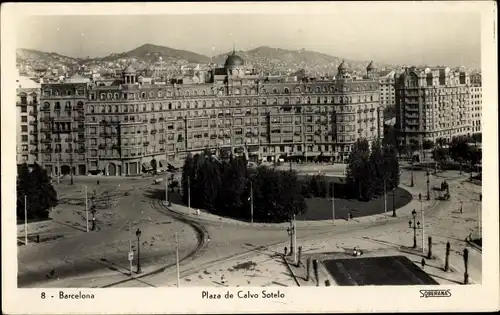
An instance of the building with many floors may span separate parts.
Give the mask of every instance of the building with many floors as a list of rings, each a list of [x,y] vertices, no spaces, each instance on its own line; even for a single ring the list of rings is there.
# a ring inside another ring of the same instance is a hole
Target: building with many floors
[[[470,116],[471,114],[471,133],[481,133],[482,129],[481,130],[482,108],[482,78],[481,73],[472,73],[470,76],[470,81],[471,111]]]
[[[451,70],[447,67],[422,68],[410,67],[395,75],[396,103],[396,124],[401,142],[407,144],[415,141],[421,145],[426,140],[431,140],[435,143],[439,137],[450,141],[453,136],[463,135],[471,133],[472,120],[471,113],[471,85],[468,73],[462,69]]]
[[[183,159],[187,153],[197,153],[208,149],[217,152],[246,153],[251,160],[274,160],[283,155],[312,157],[327,156],[337,162],[345,162],[355,141],[362,136],[370,141],[383,136],[383,112],[380,106],[380,86],[374,67],[368,66],[365,78],[353,80],[345,63],[340,65],[335,79],[321,80],[281,76],[277,77],[262,76],[247,68],[245,61],[233,52],[222,67],[211,70],[205,82],[185,84],[182,79],[166,84],[147,80],[129,65],[118,79],[98,81],[89,84],[48,84],[42,86],[41,135],[42,146],[41,161],[53,174],[72,172],[79,174],[102,172],[107,175],[135,175],[148,168],[154,157],[162,168],[168,160]]]
[[[86,134],[85,117],[85,104],[87,100],[87,84],[83,83],[50,83],[41,85],[41,91],[39,113],[39,158],[40,164],[46,168],[49,174],[57,175],[70,173],[83,175],[87,173],[86,144],[85,132]]]
[[[40,84],[37,83],[26,77],[18,76],[16,83],[16,163],[18,164],[27,163],[31,165],[37,162],[38,156],[39,139],[38,136],[38,108],[40,96]]]
[[[379,73],[380,89],[380,105],[384,108],[391,106],[396,106],[395,85],[394,77],[395,73],[394,69],[389,71],[384,71]]]

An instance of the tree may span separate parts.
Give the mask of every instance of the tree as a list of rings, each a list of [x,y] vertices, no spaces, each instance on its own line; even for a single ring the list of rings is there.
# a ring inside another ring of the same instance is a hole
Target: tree
[[[433,151],[433,157],[436,163],[436,167],[438,162],[439,164],[441,169],[442,169],[444,164],[447,160],[449,155],[449,150],[446,148],[440,147],[436,147]],[[434,170],[437,171],[437,169]]]
[[[373,193],[376,195],[382,195],[384,188],[384,181],[387,176],[386,165],[383,159],[384,159],[383,152],[380,140],[376,139],[378,140],[373,141],[372,144],[369,162],[373,168]]]
[[[45,169],[41,168],[38,164],[35,163],[31,170],[25,162],[24,164],[19,167],[16,186],[17,190],[17,200],[16,213],[18,219],[24,220],[25,195],[27,202],[27,217],[30,219],[47,219],[49,216],[49,210],[58,204],[57,193],[50,182],[50,179]]]
[[[157,161],[153,156],[153,158],[150,163],[153,170],[153,174],[155,175],[157,174],[157,170],[158,164],[157,166]]]
[[[357,195],[360,200],[370,200],[373,195],[374,169],[373,165],[369,162],[370,152],[369,145],[367,139],[358,139],[354,145],[348,159],[348,167],[347,174],[348,184],[353,190],[357,188],[358,195]]]
[[[433,149],[435,145],[433,141],[428,139],[427,139],[423,141],[422,146],[423,150],[432,150]],[[425,157],[425,151],[424,152],[424,159]]]
[[[188,185],[189,183],[193,184],[194,174],[194,159],[192,155],[188,154],[185,159],[182,171],[181,185],[182,187],[182,198],[184,203],[187,204],[188,202]],[[191,199],[193,199],[193,195],[191,193]]]
[[[396,150],[392,147],[386,145],[383,149],[383,156],[384,168],[386,175],[385,174],[386,184],[386,189],[389,190],[395,189],[399,186],[400,178],[400,173],[399,162]]]
[[[217,212],[222,215],[237,217],[248,217],[248,212],[240,213],[243,211],[242,207],[249,202],[245,202],[245,196],[248,198],[248,193],[244,196],[245,192],[245,188],[249,185],[246,176],[247,170],[245,162],[240,156],[231,160],[224,160],[221,165],[220,178],[221,185],[217,197]]]

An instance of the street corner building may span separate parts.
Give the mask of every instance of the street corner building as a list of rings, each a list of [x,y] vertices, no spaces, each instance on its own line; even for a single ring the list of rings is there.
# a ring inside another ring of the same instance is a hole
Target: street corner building
[[[464,68],[451,69],[444,66],[437,67],[409,67],[395,74],[396,108],[396,124],[400,143],[406,145],[413,142],[422,147],[422,143],[426,141],[440,142],[440,139],[448,143],[453,137],[481,132],[481,114],[482,106],[481,77],[481,73],[470,73]]]
[[[372,61],[367,67],[365,75],[358,77],[351,75],[347,64],[342,62],[335,77],[309,78],[302,73],[275,76],[258,73],[233,51],[222,67],[210,67],[206,72],[196,71],[177,79],[159,80],[129,66],[112,79],[99,79],[77,78],[69,81],[40,84],[39,100],[30,101],[30,139],[23,134],[20,143],[29,142],[26,160],[40,164],[52,175],[69,174],[83,175],[99,173],[110,176],[137,175],[149,169],[151,159],[157,159],[159,168],[166,167],[167,162],[184,159],[187,153],[193,154],[209,150],[219,153],[245,154],[249,160],[274,161],[283,156],[328,157],[334,162],[345,163],[357,138],[366,138],[369,142],[383,136],[383,107],[381,103],[381,81],[378,70]]]

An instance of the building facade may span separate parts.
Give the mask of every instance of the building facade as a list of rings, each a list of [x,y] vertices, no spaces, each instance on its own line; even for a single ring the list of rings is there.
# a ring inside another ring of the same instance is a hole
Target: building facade
[[[385,72],[380,74],[379,78],[380,84],[380,105],[384,108],[391,106],[396,106],[395,85],[394,77],[395,75],[395,71]]]
[[[53,84],[42,84],[41,89],[39,117],[40,124],[39,133],[39,158],[40,164],[46,168],[49,174],[58,175],[63,175],[72,173],[78,175],[87,175],[87,169],[86,151],[85,140],[85,118],[84,113],[87,94],[87,85],[80,83],[55,83]]]
[[[38,161],[38,153],[39,145],[38,130],[39,126],[38,119],[38,110],[40,95],[40,84],[37,83],[25,77],[18,77],[16,81],[17,86],[16,91],[16,162],[18,165],[26,162],[29,166]]]
[[[471,134],[478,133],[482,132],[481,126],[482,112],[482,78],[481,73],[474,73],[470,75],[470,85],[471,105],[470,103],[471,109]]]
[[[41,156],[47,167],[55,168],[59,159],[60,171],[74,169],[77,174],[102,172],[107,175],[136,175],[149,168],[150,161],[155,157],[161,169],[169,161],[185,158],[187,153],[198,153],[207,149],[219,152],[246,153],[251,160],[274,160],[284,155],[314,157],[327,156],[339,163],[345,163],[355,141],[362,137],[370,141],[383,136],[383,111],[380,105],[380,88],[375,68],[369,67],[363,80],[353,80],[345,63],[340,64],[336,80],[297,79],[292,77],[265,77],[248,70],[243,60],[233,52],[226,60],[224,67],[211,70],[205,83],[186,84],[181,81],[170,84],[159,84],[146,80],[131,67],[127,67],[120,78],[113,81],[95,81],[87,87],[83,85],[47,85],[42,87],[43,117],[50,147],[44,146],[48,152]]]
[[[396,103],[396,124],[401,142],[407,144],[415,141],[422,145],[423,141],[430,140],[435,143],[438,138],[449,140],[455,136],[469,134],[471,129],[471,116],[470,79],[468,73],[461,69],[451,70],[447,67],[425,68],[411,67],[395,75]]]

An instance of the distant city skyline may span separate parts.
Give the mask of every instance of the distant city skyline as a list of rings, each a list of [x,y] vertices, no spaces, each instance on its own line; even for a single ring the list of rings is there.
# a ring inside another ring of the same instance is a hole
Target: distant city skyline
[[[323,14],[233,14],[141,15],[31,16],[21,21],[17,34],[17,47],[53,52],[72,57],[81,57],[85,56],[100,57],[128,51],[147,43],[195,52],[209,57],[230,51],[234,44],[237,50],[247,50],[263,46],[294,50],[304,49],[352,60],[371,60],[391,64],[447,65],[453,67],[462,65],[479,69],[481,57],[481,18],[479,13],[464,11],[452,12],[428,10],[424,15],[413,9],[420,6],[413,3],[407,10],[377,10],[375,5],[372,11],[360,10],[357,4]]]

